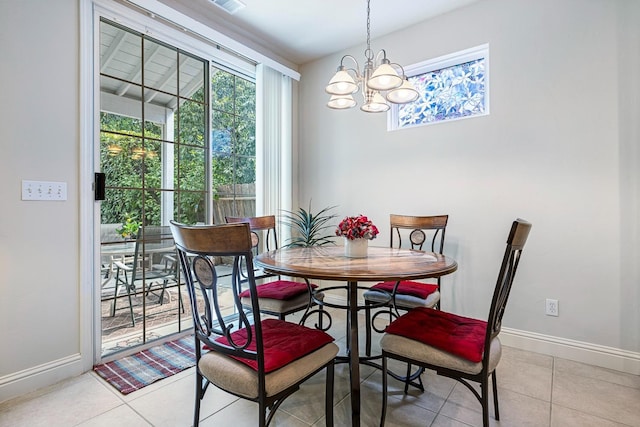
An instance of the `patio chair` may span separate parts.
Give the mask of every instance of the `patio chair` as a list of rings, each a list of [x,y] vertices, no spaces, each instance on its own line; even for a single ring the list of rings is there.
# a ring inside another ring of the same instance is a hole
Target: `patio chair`
[[[382,353],[383,405],[380,425],[384,426],[387,403],[388,358],[435,370],[437,374],[455,379],[467,387],[482,404],[483,427],[489,427],[489,376],[492,381],[495,419],[499,421],[498,394],[495,370],[501,358],[501,345],[498,337],[504,312],[522,252],[532,225],[524,220],[519,219],[513,222],[507,240],[506,248],[495,287],[487,321],[474,319],[424,307],[416,308],[401,316],[389,325],[381,340]],[[479,393],[470,382],[480,383]]]
[[[256,280],[264,281],[257,288],[258,302],[261,312],[276,316],[283,321],[287,315],[304,310],[309,310],[301,317],[301,324],[314,312],[310,311],[313,301],[309,290],[318,286],[314,284],[285,280],[279,276],[267,273],[261,270],[253,270]],[[232,217],[228,216],[225,218],[227,223],[248,223],[250,227],[252,240],[252,250],[255,257],[261,252],[278,249],[278,242],[276,230],[276,220],[274,215],[254,217]],[[251,303],[249,291],[245,290],[241,295],[243,304],[248,307]],[[318,308],[318,327],[322,329],[323,308],[320,304]],[[324,297],[324,293],[315,293],[315,299],[322,301]]]
[[[273,318],[262,320],[258,302],[257,288],[253,265],[253,244],[249,225],[244,223],[204,226],[187,226],[172,222],[171,226],[190,300],[195,333],[196,371],[196,386],[194,426],[198,426],[201,401],[210,384],[236,396],[258,403],[259,417],[257,425],[264,427],[270,423],[282,402],[300,388],[301,384],[320,371],[326,370],[325,405],[326,426],[333,426],[334,359],[339,349],[331,336],[320,330]],[[221,274],[214,262],[219,257],[232,257],[232,277]],[[248,286],[251,304],[247,307],[239,301],[243,286]]]
[[[115,276],[115,287],[111,315],[115,316],[117,299],[120,290],[123,286],[127,293],[132,325],[135,326],[132,297],[137,291],[137,284],[142,283],[142,293],[146,298],[153,290],[153,285],[160,285],[159,303],[163,305],[165,294],[170,296],[167,289],[170,282],[177,283],[178,262],[175,253],[175,246],[170,228],[166,226],[146,226],[143,231],[143,237],[136,240],[133,256],[114,261],[116,271]],[[178,291],[179,307],[184,313],[184,307],[180,293]]]
[[[434,282],[412,281],[386,282],[378,283],[363,293],[365,304],[365,316],[366,352],[367,356],[371,356],[371,342],[372,328],[381,334],[384,330],[376,328],[374,323],[376,316],[388,313],[390,322],[398,313],[398,309],[407,311],[417,307],[439,308],[441,280],[439,276]],[[443,252],[448,215],[426,216],[413,216],[390,214],[390,247],[403,247],[402,235],[403,231],[409,242],[411,249],[422,250],[425,242],[430,240],[430,245],[425,249],[442,254]],[[383,303],[388,299],[386,292],[392,294],[392,299],[387,305],[387,309],[377,312],[372,318],[371,305]]]

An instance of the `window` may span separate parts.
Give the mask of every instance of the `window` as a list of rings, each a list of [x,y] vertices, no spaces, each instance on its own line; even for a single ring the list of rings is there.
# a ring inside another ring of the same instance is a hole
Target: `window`
[[[410,66],[405,68],[405,72],[409,80],[420,93],[420,97],[412,103],[394,106],[389,117],[389,129],[393,130],[440,122],[487,115],[489,111],[489,82],[488,71],[489,59],[488,44]]]

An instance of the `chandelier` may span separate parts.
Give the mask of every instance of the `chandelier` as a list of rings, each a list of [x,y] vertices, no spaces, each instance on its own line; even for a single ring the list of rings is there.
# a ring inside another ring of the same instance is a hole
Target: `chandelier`
[[[365,103],[359,108],[366,112],[384,112],[390,109],[389,103],[398,104],[405,104],[416,100],[419,94],[405,76],[403,67],[396,63],[392,63],[387,59],[385,50],[381,50],[374,56],[370,43],[370,0],[367,0],[367,47],[365,51],[366,62],[361,72],[356,59],[350,55],[343,56],[335,74],[331,79],[325,90],[331,96],[327,106],[333,109],[346,109],[354,107],[357,103],[353,96],[359,89],[362,93]],[[355,63],[355,68],[346,68],[344,63],[347,58]]]

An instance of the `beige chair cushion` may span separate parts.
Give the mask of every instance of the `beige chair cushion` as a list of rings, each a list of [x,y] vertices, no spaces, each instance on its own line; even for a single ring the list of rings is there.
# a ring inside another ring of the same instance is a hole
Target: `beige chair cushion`
[[[456,370],[470,374],[477,374],[481,372],[482,368],[482,362],[475,363],[468,360],[451,354],[415,340],[392,334],[384,334],[381,340],[381,347],[384,351],[433,365]],[[497,337],[491,342],[489,367],[489,372],[492,372],[497,366],[501,357],[501,343]]]
[[[431,308],[435,306],[440,299],[440,291],[434,291],[425,299],[410,295],[398,294],[395,296],[396,304],[399,308],[407,308],[407,309],[419,307],[426,307]],[[364,292],[363,296],[365,300],[368,300],[374,302],[384,302],[388,299],[385,294],[374,290],[369,290]]]
[[[259,306],[260,310],[275,313],[279,313],[288,312],[295,309],[306,307],[309,301],[309,295],[307,291],[289,300],[281,300],[269,298],[259,298]],[[251,302],[250,297],[243,297],[241,300],[243,306],[250,308]],[[322,301],[325,295],[321,292],[314,295],[318,300]]]
[[[201,356],[198,366],[203,375],[213,384],[222,389],[250,399],[258,398],[258,373],[247,365],[232,358],[213,351],[209,351]],[[296,360],[281,368],[266,375],[265,379],[267,396],[272,396],[284,390],[318,369],[334,358],[338,352],[338,346],[334,343],[330,343],[301,358]]]

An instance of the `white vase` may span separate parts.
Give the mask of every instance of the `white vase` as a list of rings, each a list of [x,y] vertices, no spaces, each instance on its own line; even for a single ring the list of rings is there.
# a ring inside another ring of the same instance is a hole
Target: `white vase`
[[[345,237],[345,242],[344,246],[345,250],[345,256],[352,258],[363,258],[367,257],[368,249],[368,239],[361,238],[350,240]]]

